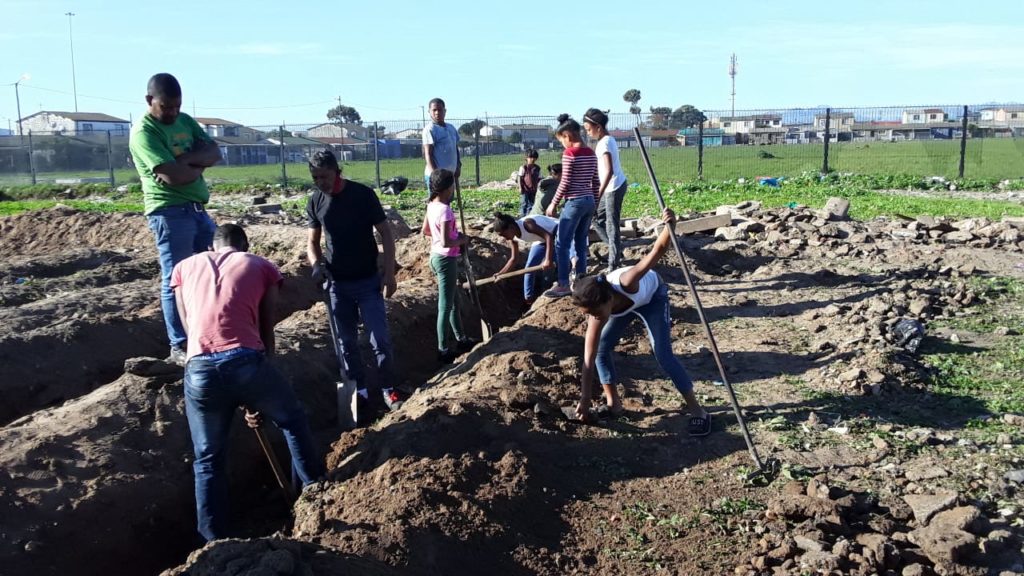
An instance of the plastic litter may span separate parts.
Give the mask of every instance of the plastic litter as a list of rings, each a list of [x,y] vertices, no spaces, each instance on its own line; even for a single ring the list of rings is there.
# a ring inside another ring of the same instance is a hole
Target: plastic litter
[[[910,353],[916,352],[925,334],[925,328],[923,324],[917,320],[904,318],[899,321],[893,326],[892,331],[895,343]]]
[[[408,185],[408,179],[402,176],[398,176],[389,179],[382,184],[381,191],[382,194],[393,195],[397,195],[404,191]]]

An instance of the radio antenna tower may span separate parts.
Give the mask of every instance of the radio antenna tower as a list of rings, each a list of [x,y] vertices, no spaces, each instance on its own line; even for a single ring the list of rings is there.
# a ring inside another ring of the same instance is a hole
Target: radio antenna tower
[[[735,53],[733,53],[730,58],[729,73],[731,80],[731,116],[735,118],[736,83],[737,67],[737,58]]]

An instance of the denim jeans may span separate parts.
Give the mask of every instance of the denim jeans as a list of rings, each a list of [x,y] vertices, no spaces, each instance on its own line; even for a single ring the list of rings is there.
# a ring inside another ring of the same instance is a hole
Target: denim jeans
[[[536,190],[534,193],[530,194],[520,192],[521,199],[520,212],[520,216],[524,217],[530,214],[534,205],[536,196]]]
[[[359,388],[365,387],[365,372],[358,343],[358,326],[361,319],[370,335],[370,341],[378,370],[378,378],[382,389],[392,388],[392,362],[393,350],[387,321],[385,304],[382,292],[382,279],[376,274],[365,279],[350,281],[336,281],[331,284],[330,295],[347,375],[356,381]]]
[[[524,300],[531,301],[535,299],[549,286],[546,286],[544,280],[548,278],[546,271],[527,273],[524,277]],[[546,242],[535,242],[529,249],[525,266],[528,267],[540,265],[546,256]]]
[[[670,321],[668,291],[668,286],[662,282],[649,303],[636,309],[627,315],[610,318],[602,330],[599,340],[596,362],[597,371],[602,384],[616,384],[616,376],[612,353],[624,331],[635,315],[639,317],[645,325],[656,358],[661,368],[668,374],[676,388],[681,392],[689,392],[694,386],[685,369],[673,353],[670,331]]]
[[[568,287],[571,261],[569,247],[573,247],[577,260],[575,270],[577,277],[586,275],[590,225],[595,207],[593,196],[588,195],[567,200],[562,209],[559,220],[557,236],[555,240],[556,262],[558,269],[558,281],[560,286]]]
[[[438,307],[438,315],[436,324],[438,343],[438,351],[448,351],[448,334],[452,335],[455,341],[464,339],[465,335],[462,325],[457,295],[458,285],[457,273],[459,256],[444,256],[433,252],[430,257],[430,266],[437,278],[439,290]]]
[[[323,466],[315,447],[305,414],[292,389],[277,370],[269,363],[261,352],[243,348],[237,348],[229,351],[192,357],[186,365],[184,381],[186,410],[195,456],[194,467],[198,531],[207,541],[226,537],[228,533],[228,481],[226,467],[228,438],[232,420],[237,408],[243,405],[254,411],[258,411],[282,431],[291,455],[293,469],[304,486],[316,480],[323,472]]]
[[[176,308],[174,293],[169,284],[173,268],[178,263],[194,254],[210,249],[216,226],[200,204],[196,203],[189,203],[183,205],[161,208],[147,215],[149,227],[154,233],[161,271],[161,306],[169,341],[172,347],[184,348],[187,338]]]
[[[595,228],[598,235],[608,246],[608,267],[613,270],[620,267],[622,258],[622,246],[620,229],[621,211],[624,196],[627,190],[627,184],[625,181],[621,186],[613,191],[606,191],[597,207],[594,220]]]

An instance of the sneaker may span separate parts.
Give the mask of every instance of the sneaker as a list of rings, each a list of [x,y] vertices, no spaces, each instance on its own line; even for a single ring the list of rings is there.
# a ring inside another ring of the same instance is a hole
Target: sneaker
[[[707,436],[711,430],[711,416],[708,412],[703,417],[695,416],[691,416],[688,421],[688,425],[687,429],[690,436],[695,437],[700,437]]]
[[[561,286],[556,286],[544,292],[544,296],[552,298],[559,298],[570,295],[572,291],[569,287]]]
[[[186,366],[186,352],[181,348],[173,345],[170,349],[170,354],[165,360],[165,362],[182,367]]]
[[[472,338],[468,337],[457,341],[456,350],[461,353],[470,351],[475,345],[479,343],[479,340]]]
[[[442,364],[449,364],[454,362],[457,356],[455,352],[449,349],[449,350],[438,351],[438,361]]]
[[[404,401],[397,390],[392,388],[393,389],[387,389],[382,391],[385,406],[392,412],[398,410],[403,405]]]

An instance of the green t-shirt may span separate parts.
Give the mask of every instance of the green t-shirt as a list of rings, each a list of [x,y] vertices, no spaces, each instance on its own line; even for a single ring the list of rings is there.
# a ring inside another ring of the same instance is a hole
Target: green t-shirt
[[[158,209],[190,202],[206,203],[209,199],[209,191],[205,181],[202,177],[186,185],[170,186],[156,179],[153,169],[159,165],[175,161],[176,157],[192,150],[197,140],[213,142],[194,119],[185,113],[180,113],[173,124],[165,125],[147,113],[131,128],[129,146],[132,158],[140,177],[144,198],[144,213],[149,214]]]

